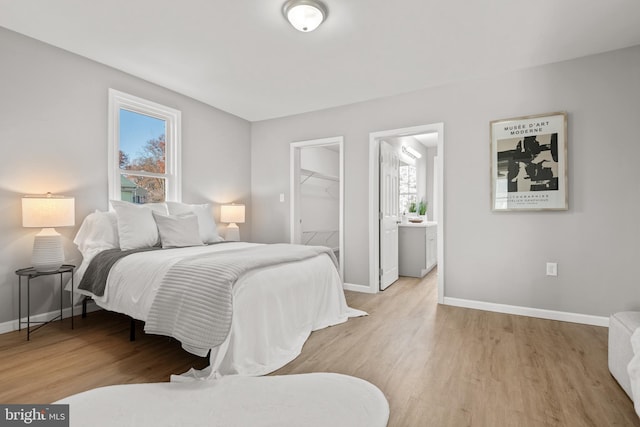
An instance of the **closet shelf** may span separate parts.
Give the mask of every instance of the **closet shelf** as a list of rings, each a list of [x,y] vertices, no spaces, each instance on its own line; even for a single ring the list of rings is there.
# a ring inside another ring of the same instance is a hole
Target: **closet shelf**
[[[303,238],[303,245],[307,245],[313,240],[321,234],[329,234],[326,236],[324,236],[324,239],[318,239],[320,240],[324,240],[325,246],[331,238],[339,232],[339,230],[302,230]]]
[[[301,183],[303,183],[310,178],[315,178],[332,181],[337,182],[339,182],[339,177],[324,174],[306,169],[300,169],[301,176],[305,177],[302,181]]]

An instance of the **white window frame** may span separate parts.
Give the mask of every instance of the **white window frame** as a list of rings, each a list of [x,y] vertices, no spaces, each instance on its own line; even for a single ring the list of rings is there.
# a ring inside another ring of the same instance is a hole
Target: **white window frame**
[[[181,111],[110,88],[109,93],[108,157],[108,176],[109,196],[110,200],[121,200],[121,190],[120,175],[130,175],[165,178],[165,200],[180,202],[182,198],[181,159]],[[137,171],[129,171],[120,169],[119,158],[120,112],[121,108],[137,113],[164,120],[166,124],[165,145],[165,174]]]

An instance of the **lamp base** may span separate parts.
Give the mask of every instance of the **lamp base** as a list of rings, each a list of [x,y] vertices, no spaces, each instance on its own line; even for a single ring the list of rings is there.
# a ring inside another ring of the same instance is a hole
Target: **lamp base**
[[[234,223],[230,223],[226,229],[225,238],[226,241],[239,241],[240,239],[239,231],[239,227]]]
[[[55,271],[59,269],[64,262],[64,252],[62,242],[61,235],[52,228],[44,228],[35,236],[31,262],[36,271],[45,272]]]

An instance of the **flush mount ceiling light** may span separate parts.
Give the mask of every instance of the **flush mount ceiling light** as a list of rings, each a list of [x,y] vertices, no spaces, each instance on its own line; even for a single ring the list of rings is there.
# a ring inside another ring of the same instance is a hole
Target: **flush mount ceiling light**
[[[292,26],[298,30],[304,32],[310,32],[316,29],[327,17],[327,9],[325,5],[319,1],[315,0],[288,0],[283,7],[283,13]]]

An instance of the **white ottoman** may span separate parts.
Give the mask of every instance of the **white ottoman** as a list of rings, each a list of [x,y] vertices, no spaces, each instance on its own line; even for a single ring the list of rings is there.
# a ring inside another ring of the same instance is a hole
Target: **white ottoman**
[[[610,316],[609,328],[608,351],[608,364],[610,372],[625,391],[631,399],[633,398],[630,380],[627,370],[627,367],[634,355],[630,339],[636,328],[640,327],[640,312],[628,311],[616,313]]]
[[[384,395],[376,386],[362,379],[344,375],[328,373],[313,373],[296,375],[257,377],[226,376],[215,380],[172,383],[133,384],[102,387],[68,397],[55,403],[70,404],[70,426],[75,427],[152,427],[175,426],[274,427],[383,427],[387,425],[389,414],[389,405]]]

